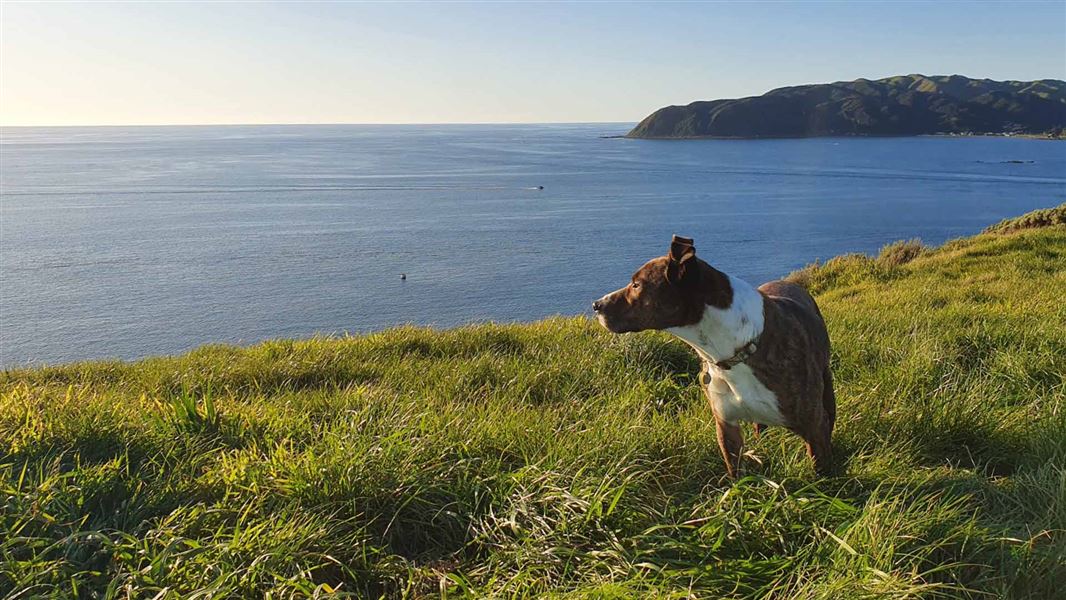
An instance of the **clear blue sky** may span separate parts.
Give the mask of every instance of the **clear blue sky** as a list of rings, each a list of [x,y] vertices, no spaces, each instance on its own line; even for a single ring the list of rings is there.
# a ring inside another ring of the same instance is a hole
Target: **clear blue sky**
[[[363,123],[636,121],[660,106],[713,98],[746,96],[787,85],[913,73],[962,75],[1000,79],[1066,78],[1066,1],[1028,2],[561,3],[319,3],[25,4],[4,2],[0,8],[0,122],[10,124]]]

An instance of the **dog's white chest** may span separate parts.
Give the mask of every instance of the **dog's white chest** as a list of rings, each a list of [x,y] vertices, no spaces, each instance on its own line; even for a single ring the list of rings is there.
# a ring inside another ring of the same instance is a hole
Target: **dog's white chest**
[[[733,299],[730,307],[722,309],[707,305],[701,320],[695,324],[666,329],[693,347],[702,360],[705,370],[710,368],[710,380],[704,387],[717,417],[731,424],[744,421],[781,426],[786,425],[775,394],[759,381],[749,366],[741,363],[728,370],[706,366],[736,355],[737,350],[758,337],[764,330],[764,300],[758,291],[742,280],[730,276],[729,280],[733,291]]]
[[[714,370],[705,389],[715,414],[726,423],[735,424],[742,421],[779,426],[785,426],[786,422],[780,410],[776,395],[762,384],[748,365],[740,364],[727,371]]]

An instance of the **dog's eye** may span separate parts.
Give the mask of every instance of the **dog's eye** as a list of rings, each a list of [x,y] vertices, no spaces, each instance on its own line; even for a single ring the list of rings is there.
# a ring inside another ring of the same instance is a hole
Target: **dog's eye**
[[[635,289],[640,287],[640,283],[636,281],[634,281],[630,283],[631,287]]]

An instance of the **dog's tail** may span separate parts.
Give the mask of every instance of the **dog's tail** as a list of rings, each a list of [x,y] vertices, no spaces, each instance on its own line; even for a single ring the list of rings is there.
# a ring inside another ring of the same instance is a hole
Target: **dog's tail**
[[[831,371],[827,366],[823,373],[823,405],[829,424],[830,433],[834,428],[836,415],[836,404]]]

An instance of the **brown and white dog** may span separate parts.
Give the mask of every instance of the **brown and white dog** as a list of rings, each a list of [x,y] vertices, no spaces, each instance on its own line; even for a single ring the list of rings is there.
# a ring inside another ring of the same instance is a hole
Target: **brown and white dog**
[[[710,401],[716,421],[718,442],[730,476],[737,475],[743,442],[738,423],[745,420],[756,424],[756,432],[766,425],[784,426],[804,439],[818,472],[825,475],[831,464],[831,435],[835,421],[835,400],[829,363],[830,342],[824,320],[813,298],[803,287],[783,281],[773,281],[756,288],[739,279],[725,274],[696,257],[693,240],[674,235],[668,255],[647,261],[633,276],[630,284],[595,301],[592,306],[601,324],[615,334],[653,329],[666,331],[682,339],[696,351],[702,362],[700,382]]]

